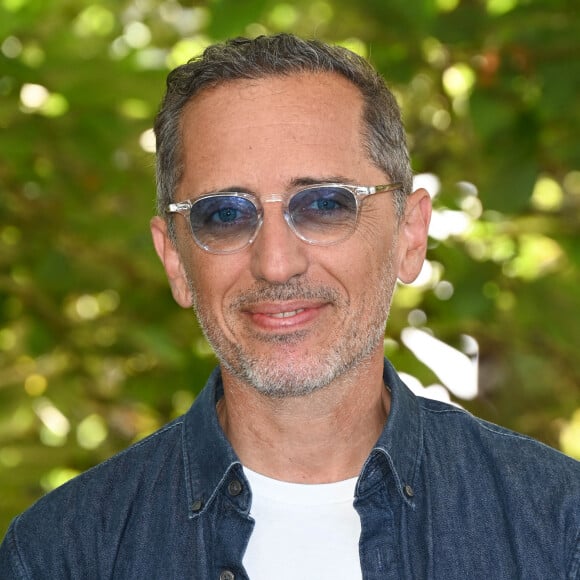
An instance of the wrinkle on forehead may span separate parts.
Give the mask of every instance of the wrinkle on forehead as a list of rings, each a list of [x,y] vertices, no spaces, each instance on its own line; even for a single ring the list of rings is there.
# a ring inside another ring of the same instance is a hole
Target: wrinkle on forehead
[[[181,195],[228,189],[235,185],[237,189],[283,193],[303,184],[308,185],[315,181],[359,183],[361,174],[367,172],[370,161],[363,143],[363,99],[358,88],[339,75],[324,73],[230,81],[204,90],[188,104],[182,118],[182,134],[184,174],[180,185]],[[349,179],[327,179],[332,176],[345,176]],[[384,182],[383,176],[375,183]]]
[[[219,122],[223,113],[232,109],[236,114],[236,127],[240,129],[249,129],[275,127],[310,126],[309,120],[304,120],[311,114],[323,114],[326,119],[344,125],[351,124],[355,115],[357,128],[362,128],[362,119],[363,99],[358,88],[341,76],[329,73],[302,73],[294,75],[265,77],[260,79],[243,79],[228,81],[204,90],[186,105],[182,119],[182,128],[198,113],[195,125],[199,125],[200,129],[209,124],[215,125],[214,130],[228,131],[228,128]],[[243,115],[255,105],[256,101],[260,101],[272,113],[273,119]],[[348,106],[341,107],[331,106],[342,100],[349,100]],[[358,107],[352,107],[353,101],[358,101]],[[305,91],[295,91],[297,85]]]

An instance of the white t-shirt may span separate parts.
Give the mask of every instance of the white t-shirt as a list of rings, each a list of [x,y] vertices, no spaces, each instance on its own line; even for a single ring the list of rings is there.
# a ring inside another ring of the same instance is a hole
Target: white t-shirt
[[[250,539],[243,563],[251,580],[308,580],[312,579],[355,580],[362,578],[359,555],[360,519],[353,505],[356,478],[330,484],[297,484],[271,479],[243,467],[252,491],[252,504],[250,514],[255,520],[255,527]]]

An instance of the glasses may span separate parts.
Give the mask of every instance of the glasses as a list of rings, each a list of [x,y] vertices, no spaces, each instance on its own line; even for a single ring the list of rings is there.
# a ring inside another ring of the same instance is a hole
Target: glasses
[[[303,241],[315,245],[332,245],[347,239],[356,229],[363,200],[374,194],[389,192],[402,188],[400,182],[366,187],[333,183],[308,186],[297,191],[286,200],[280,194],[273,194],[261,199],[251,193],[233,192],[217,192],[201,196],[197,199],[168,204],[167,213],[179,213],[188,219],[193,239],[202,249],[215,254],[228,254],[241,251],[255,240],[263,222],[263,203],[282,202],[285,221],[293,232]]]

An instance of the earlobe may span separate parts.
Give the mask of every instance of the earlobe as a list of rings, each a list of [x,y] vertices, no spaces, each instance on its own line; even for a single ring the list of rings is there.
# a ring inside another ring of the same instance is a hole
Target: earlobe
[[[400,226],[400,258],[398,276],[403,283],[412,283],[420,273],[426,254],[428,239],[428,232],[432,209],[430,196],[425,189],[418,189],[410,195],[407,201],[405,215]]]
[[[177,249],[169,237],[167,229],[167,223],[160,216],[156,216],[150,221],[150,226],[154,245],[156,252],[162,263],[166,272],[173,296],[177,303],[184,308],[190,308],[193,304],[191,292],[183,266]]]

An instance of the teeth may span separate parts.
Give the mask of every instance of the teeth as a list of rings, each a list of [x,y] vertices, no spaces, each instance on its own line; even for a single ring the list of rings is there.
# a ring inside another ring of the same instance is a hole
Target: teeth
[[[293,310],[295,311],[282,312],[269,315],[275,318],[283,318],[290,317],[294,316],[303,311],[305,310],[303,309]]]

